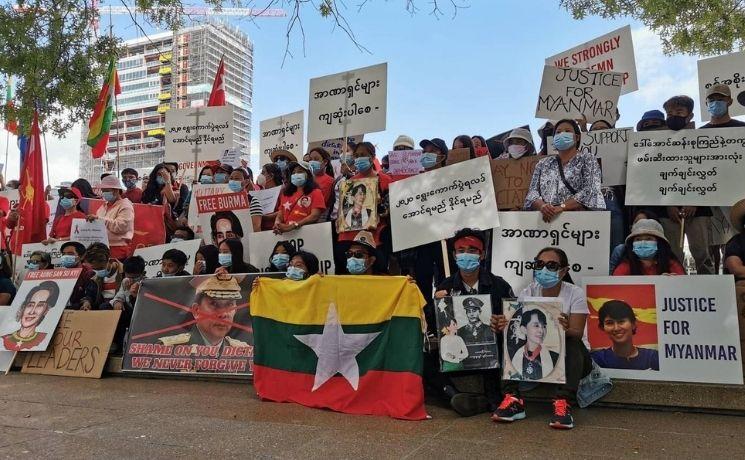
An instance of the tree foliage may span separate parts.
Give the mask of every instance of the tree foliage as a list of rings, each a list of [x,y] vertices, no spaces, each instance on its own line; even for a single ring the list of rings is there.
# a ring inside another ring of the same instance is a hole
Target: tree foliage
[[[642,22],[660,36],[666,54],[682,53],[698,55],[721,54],[745,47],[745,1],[741,0],[560,0],[561,6],[565,8],[577,19],[582,19],[588,16],[599,16],[605,18],[631,17]]]

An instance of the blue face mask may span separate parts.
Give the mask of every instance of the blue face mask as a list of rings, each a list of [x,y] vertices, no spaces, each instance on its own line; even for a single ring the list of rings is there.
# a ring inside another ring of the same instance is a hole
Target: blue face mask
[[[364,258],[357,258],[351,257],[347,259],[347,270],[352,274],[356,275],[364,273],[366,270],[366,264]]]
[[[283,270],[287,268],[289,263],[290,258],[288,254],[274,254],[271,258],[271,262],[277,269]]]
[[[123,182],[125,186],[128,190],[135,188],[136,184],[136,180],[125,179]]]
[[[708,112],[714,117],[722,117],[727,113],[728,109],[727,102],[725,101],[718,100],[714,101],[708,101],[707,106]]]
[[[228,267],[232,266],[232,254],[229,254],[222,253],[218,254],[218,261],[219,265]]]
[[[95,270],[95,275],[98,277],[103,279],[104,278],[107,276],[108,276],[108,269],[103,269],[101,270]]]
[[[171,239],[171,243],[175,243],[185,241],[182,238],[174,237]]]
[[[108,202],[111,202],[115,201],[115,197],[113,192],[109,191],[103,191],[102,194],[103,199]]]
[[[77,264],[77,257],[73,255],[66,254],[62,254],[60,258],[60,263],[63,267],[67,268],[71,268],[76,266]]]
[[[28,262],[26,266],[26,269],[29,271],[35,271],[39,269],[40,265],[36,263],[30,262]]]
[[[307,179],[305,173],[296,173],[291,175],[291,183],[297,187],[301,187],[305,185]]]
[[[658,245],[657,241],[634,241],[632,249],[636,256],[642,259],[649,259],[654,257],[657,253],[658,249]]]
[[[232,192],[236,193],[242,190],[242,185],[241,181],[237,180],[230,180],[228,183],[228,187]]]
[[[63,209],[68,210],[66,209],[71,209],[75,204],[75,203],[74,199],[66,198],[61,198],[59,202]]]
[[[435,153],[430,152],[428,153],[424,153],[420,159],[420,163],[425,169],[429,169],[433,167],[437,164],[437,154]]]
[[[321,170],[321,166],[322,166],[320,161],[312,160],[308,162],[314,174],[318,174]]]
[[[553,140],[553,146],[559,151],[565,151],[571,149],[576,144],[575,139],[573,133],[567,132],[561,132],[554,135]]]
[[[459,253],[455,255],[455,257],[457,266],[463,271],[469,273],[474,272],[480,265],[480,256],[477,254],[463,253]]]
[[[301,268],[296,267],[292,266],[287,267],[286,276],[287,278],[295,281],[299,281],[305,279],[305,271]]]
[[[354,164],[356,171],[364,173],[371,169],[372,165],[371,159],[368,157],[360,157],[354,159]]]
[[[287,160],[278,160],[277,159],[276,164],[280,169],[281,171],[285,171],[288,165],[288,164]]]
[[[225,183],[227,176],[225,173],[217,173],[214,175],[214,179],[215,183]]]
[[[203,175],[200,179],[200,183],[203,184],[212,184],[213,182],[213,176],[205,175]]]
[[[157,176],[156,179],[156,183],[161,186],[165,185],[165,181],[163,177],[161,176]]]
[[[544,288],[551,288],[556,286],[560,281],[558,271],[554,272],[545,267],[540,270],[534,270],[534,277],[540,286]]]
[[[355,161],[353,156],[349,154],[345,154],[347,155],[344,155],[344,162],[350,167],[354,165]]]

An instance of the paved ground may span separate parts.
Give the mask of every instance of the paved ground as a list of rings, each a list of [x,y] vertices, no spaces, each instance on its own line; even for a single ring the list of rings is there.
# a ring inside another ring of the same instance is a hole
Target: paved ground
[[[344,415],[287,404],[259,402],[250,385],[241,383],[165,380],[114,377],[95,380],[14,374],[0,377],[0,458],[108,458],[114,455],[125,458],[267,457],[290,458],[421,458],[440,459],[609,457],[654,458],[745,458],[745,417],[595,408],[576,412],[577,428],[569,432],[554,431],[547,427],[548,405],[530,405],[527,420],[511,425],[494,425],[486,415],[464,419],[443,408],[429,407],[433,420],[421,422],[407,422],[378,417]]]

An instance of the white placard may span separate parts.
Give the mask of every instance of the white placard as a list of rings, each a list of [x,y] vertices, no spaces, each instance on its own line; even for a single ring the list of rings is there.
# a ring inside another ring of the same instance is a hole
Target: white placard
[[[733,101],[728,113],[732,116],[745,115],[745,51],[741,51],[730,54],[698,60],[699,103],[702,122],[710,121],[710,115],[707,109],[706,100],[706,92],[713,84],[726,84],[730,89]]]
[[[197,172],[211,161],[218,161],[225,150],[233,147],[233,108],[230,104],[225,106],[185,108],[181,109],[172,109],[166,112],[165,131],[165,161],[178,163],[179,176],[184,180],[189,180],[193,178],[195,168],[194,163],[195,153],[197,157]]]
[[[240,239],[245,249],[248,245],[248,237],[254,231],[250,214],[250,206],[247,194],[243,191],[236,193],[228,191],[223,193],[204,195],[195,197],[196,203],[196,211],[198,219],[198,227],[201,231],[202,238],[206,244],[212,244],[219,246],[223,240],[230,237]],[[219,214],[215,219],[213,229],[212,224],[213,216]]]
[[[278,198],[282,188],[281,186],[277,186],[267,189],[251,191],[249,193],[252,199],[256,199],[260,202],[263,214],[266,215],[275,212],[278,201]]]
[[[500,228],[493,232],[492,251],[492,272],[504,278],[517,294],[533,280],[533,262],[539,251],[545,247],[558,247],[565,251],[569,260],[571,276],[576,285],[584,276],[606,276],[609,272],[610,228],[610,211],[575,211],[562,213],[557,219],[550,223],[544,223],[540,212],[517,212],[499,212]]]
[[[260,154],[263,156],[269,156],[276,150],[286,150],[292,153],[297,159],[301,159],[304,153],[303,148],[304,138],[303,134],[304,120],[304,110],[299,111],[260,121]]]
[[[89,223],[86,219],[72,219],[70,240],[73,241],[79,242],[87,247],[92,243],[99,242],[108,246],[109,242],[108,235],[104,220],[99,218]]]
[[[329,154],[334,162],[344,153],[345,138],[337,138],[328,140],[309,142],[307,151],[309,152],[318,147],[325,149]],[[352,135],[346,138],[346,142],[357,144],[363,142],[364,138],[364,134]],[[338,173],[337,175],[334,177],[338,177]]]
[[[161,273],[161,263],[163,254],[170,249],[176,249],[185,253],[187,257],[187,262],[183,270],[193,274],[196,253],[200,246],[201,240],[189,240],[178,242],[135,249],[134,255],[143,257],[145,261],[146,278],[153,278]]]
[[[386,130],[387,90],[387,62],[372,66],[312,79],[310,81],[308,128],[308,142],[347,137],[353,134],[362,134]]]
[[[200,223],[196,198],[211,195],[226,193],[230,192],[228,184],[203,184],[197,183],[192,186],[192,190],[190,196],[188,215],[188,225],[194,230],[196,238],[203,238],[203,230]],[[209,227],[206,231],[209,237]],[[209,244],[209,238],[204,240]]]
[[[226,164],[234,168],[241,167],[240,149],[229,148],[231,149],[225,149],[222,154],[220,158],[220,164]]]
[[[576,119],[585,116],[588,122],[592,123],[597,120],[604,120],[614,124],[617,117],[617,105],[623,80],[623,74],[612,72],[604,72],[587,69],[563,68],[545,66],[536,111],[536,118],[557,119]]]
[[[0,195],[8,199],[11,210],[18,205],[19,199],[19,190],[15,189],[6,188],[4,191],[0,191]]]
[[[745,195],[745,156],[743,152],[745,144],[745,128],[720,128],[714,129],[670,131],[650,131],[638,133],[630,133],[628,147],[626,205],[703,206],[730,206]]]
[[[389,169],[388,173],[392,175],[415,175],[424,170],[421,164],[421,158],[423,154],[423,150],[398,150],[388,152],[389,164]]]
[[[602,186],[609,186],[622,185],[626,183],[626,167],[628,152],[628,138],[632,128],[621,128],[617,129],[608,129],[591,131],[582,133],[580,151],[592,153],[599,161],[602,173]],[[558,152],[553,146],[553,137],[549,136],[547,141],[549,148],[548,154],[558,154]]]
[[[389,191],[391,227],[394,252],[409,248],[452,237],[457,230],[465,226],[485,230],[500,226],[488,156],[466,161],[391,183]]]
[[[251,234],[249,241],[249,251],[250,263],[262,271],[269,271],[270,258],[275,245],[281,241],[289,241],[296,249],[311,252],[319,259],[320,272],[326,274],[335,274],[332,240],[332,228],[330,222],[306,225],[296,230],[278,235],[271,231],[267,231]]]
[[[613,378],[729,384],[743,384],[741,349],[734,281],[731,275],[709,275],[705,276],[637,276],[585,278],[584,283],[591,311],[587,325],[593,357],[598,364],[603,364],[604,372]],[[598,313],[606,302],[615,300],[623,301],[632,308],[636,318],[636,333],[622,334],[618,325],[614,338],[598,326]],[[638,348],[636,358],[627,359],[615,353],[613,347],[619,350],[631,345]],[[658,369],[653,365],[658,362]]]
[[[58,209],[59,198],[58,197],[51,200],[47,200],[47,204],[50,210],[50,214],[49,219],[46,226],[46,233],[48,238],[52,228],[53,224],[57,214],[57,211],[65,211],[62,209]]]
[[[623,73],[623,85],[621,95],[638,90],[637,74],[631,29],[628,25],[601,36],[546,59],[545,64],[560,67],[589,68],[594,70],[619,72]]]
[[[28,243],[22,245],[21,256],[17,257],[14,273],[14,279],[19,283],[25,277],[26,271],[25,267],[27,262],[30,258],[31,254],[36,251],[42,251],[50,254],[52,266],[59,266],[61,258],[61,246],[67,241],[58,241],[51,244],[45,245],[41,243]]]

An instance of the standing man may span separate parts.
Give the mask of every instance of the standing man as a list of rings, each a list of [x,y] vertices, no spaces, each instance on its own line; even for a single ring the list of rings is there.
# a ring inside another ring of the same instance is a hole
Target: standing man
[[[733,102],[730,89],[727,85],[721,84],[714,84],[706,92],[706,98],[707,110],[711,117],[711,121],[701,128],[717,128],[740,127],[745,126],[745,122],[733,119],[729,114],[729,108]]]

